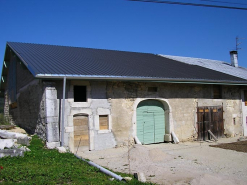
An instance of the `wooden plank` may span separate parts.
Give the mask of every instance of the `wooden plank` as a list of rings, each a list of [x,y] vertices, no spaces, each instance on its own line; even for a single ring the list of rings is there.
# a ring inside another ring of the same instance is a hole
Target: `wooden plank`
[[[213,137],[216,142],[217,140],[217,139],[213,133],[209,130],[208,129],[208,133]]]
[[[109,127],[108,124],[109,126],[108,122],[109,124],[108,120],[108,116],[106,115],[100,115],[99,118],[99,124],[100,130],[108,130],[109,128]]]
[[[77,149],[81,151],[89,150],[89,139],[88,122],[88,116],[76,116],[73,121],[74,127],[74,143],[75,151],[77,151]]]

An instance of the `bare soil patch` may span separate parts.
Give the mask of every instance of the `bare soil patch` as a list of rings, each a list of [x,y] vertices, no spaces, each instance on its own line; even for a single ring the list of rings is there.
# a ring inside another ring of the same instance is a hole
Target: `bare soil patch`
[[[235,151],[247,153],[247,140],[245,141],[240,141],[232,143],[227,143],[216,145],[210,145],[208,146],[215,147],[229,150],[233,150]]]

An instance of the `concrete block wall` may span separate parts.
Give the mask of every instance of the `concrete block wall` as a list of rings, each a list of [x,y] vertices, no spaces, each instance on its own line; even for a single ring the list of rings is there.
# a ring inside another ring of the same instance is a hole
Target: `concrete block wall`
[[[67,84],[67,94],[65,106],[65,140],[64,142],[66,146],[68,146],[71,151],[74,152],[74,142],[73,116],[79,114],[88,115],[89,135],[89,150],[99,150],[107,148],[113,148],[116,144],[114,136],[111,130],[111,106],[106,96],[106,82],[99,82],[77,81],[69,81]],[[74,85],[78,85],[87,86],[87,102],[74,102],[73,92],[74,88],[73,89]],[[99,115],[109,115],[109,130],[101,131],[99,129]],[[58,89],[62,89],[59,86]],[[62,92],[58,92],[59,95]],[[61,83],[56,83],[59,84],[61,85]]]

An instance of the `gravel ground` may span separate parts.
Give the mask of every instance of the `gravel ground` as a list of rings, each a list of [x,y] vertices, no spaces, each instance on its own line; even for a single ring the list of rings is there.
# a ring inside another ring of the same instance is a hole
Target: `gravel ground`
[[[226,185],[236,184],[247,185],[247,153],[234,151],[235,150],[227,150],[219,148],[225,146],[239,148],[246,148],[246,141],[242,141],[234,144],[224,144],[229,143],[236,142],[238,138],[223,138],[216,142],[187,142],[176,144],[166,143],[147,145],[135,145],[131,147],[116,148],[98,151],[89,151],[77,154],[79,155],[109,169],[116,171],[128,173],[143,172],[147,180],[147,181],[159,184],[175,184],[180,185],[184,184],[199,185],[217,185],[221,184]]]

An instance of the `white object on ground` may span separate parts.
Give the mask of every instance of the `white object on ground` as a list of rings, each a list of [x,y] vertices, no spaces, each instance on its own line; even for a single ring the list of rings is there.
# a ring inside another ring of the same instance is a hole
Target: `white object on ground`
[[[137,136],[135,136],[134,139],[136,143],[137,144],[143,145],[142,144],[139,140]]]
[[[171,132],[174,143],[177,144],[179,143],[179,140],[174,132],[173,131]]]
[[[57,147],[57,148],[60,154],[61,153],[66,153],[67,152],[65,148],[66,147]]]

